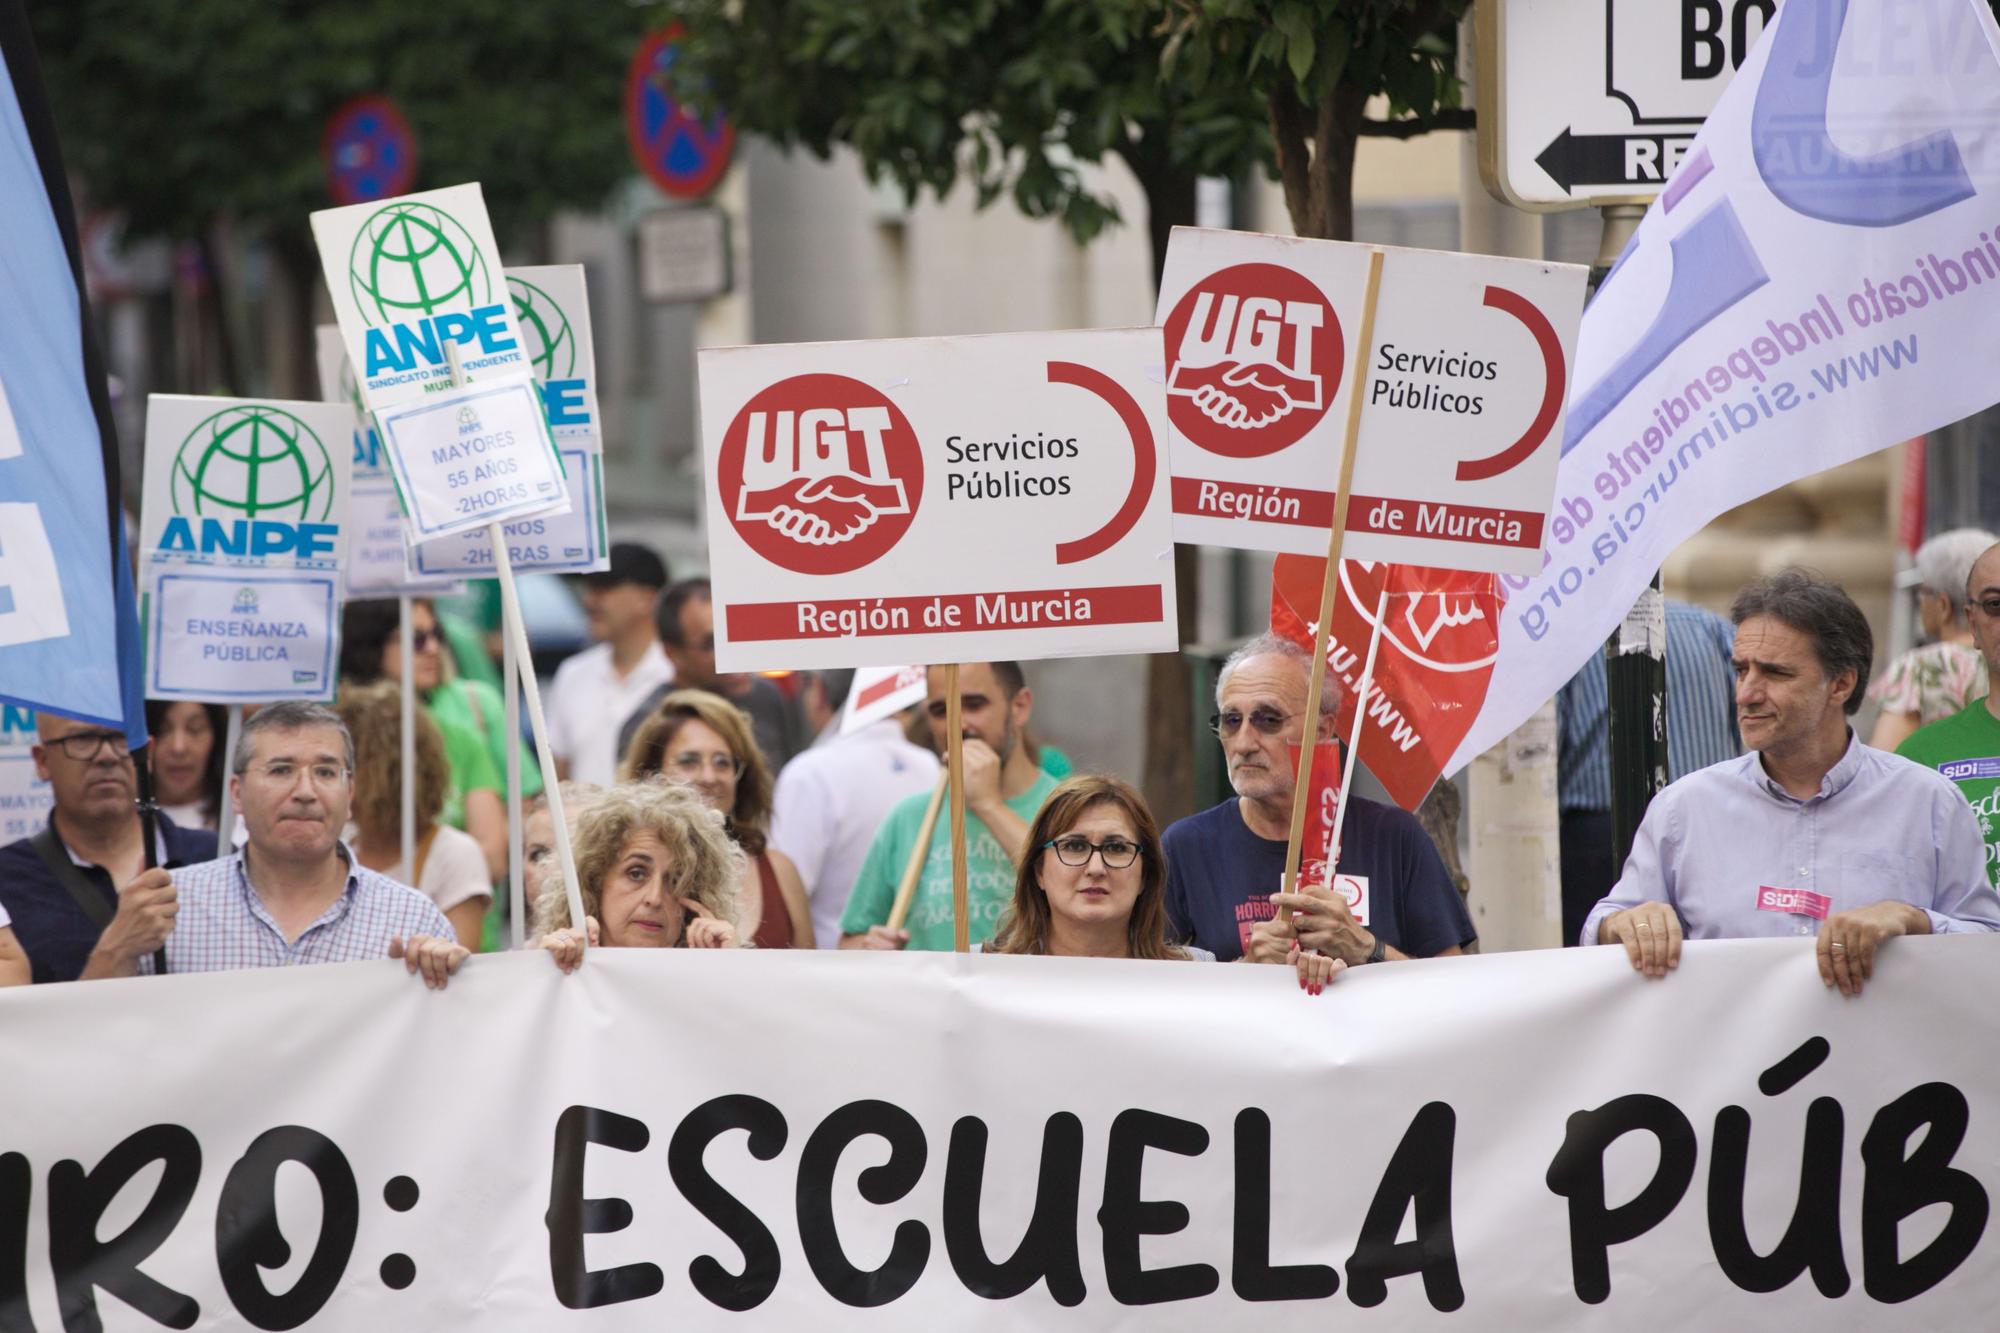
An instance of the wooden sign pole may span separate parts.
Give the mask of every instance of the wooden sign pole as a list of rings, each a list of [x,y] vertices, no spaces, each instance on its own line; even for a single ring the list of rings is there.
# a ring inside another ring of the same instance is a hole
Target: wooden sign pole
[[[969,952],[968,881],[962,724],[960,700],[959,664],[946,665],[944,686],[947,700],[948,763],[947,769],[950,803],[954,937],[954,950],[959,953]]]
[[[1355,347],[1349,404],[1331,529],[1304,714],[1305,737],[1300,750],[1282,886],[1287,894],[1296,891],[1308,796],[1309,780],[1326,665],[1327,647],[1350,496],[1380,282],[1383,252],[1371,250],[1360,329]],[[1289,924],[1289,909],[1280,908],[1278,920]]]

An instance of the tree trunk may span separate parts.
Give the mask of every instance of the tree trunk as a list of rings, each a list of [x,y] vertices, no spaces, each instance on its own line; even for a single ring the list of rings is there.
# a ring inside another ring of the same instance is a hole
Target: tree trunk
[[[1183,653],[1152,654],[1147,661],[1143,780],[1140,784],[1155,817],[1162,826],[1194,811],[1194,755],[1195,733],[1192,672]],[[1195,218],[1196,177],[1173,169],[1162,148],[1134,144],[1123,155],[1145,190],[1156,293],[1162,276],[1171,230],[1178,225],[1193,225]],[[1178,638],[1183,645],[1193,643],[1198,626],[1198,564],[1196,547],[1176,544],[1174,552]]]
[[[1295,235],[1319,239],[1352,240],[1354,225],[1352,183],[1357,145],[1367,99],[1365,91],[1344,82],[1314,108],[1303,107],[1285,85],[1272,93],[1269,111],[1281,181]]]

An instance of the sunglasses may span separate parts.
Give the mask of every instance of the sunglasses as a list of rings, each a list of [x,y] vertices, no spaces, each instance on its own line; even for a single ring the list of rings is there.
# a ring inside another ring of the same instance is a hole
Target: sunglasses
[[[1209,726],[1222,740],[1227,740],[1239,730],[1246,720],[1260,734],[1270,736],[1278,734],[1295,716],[1261,705],[1247,714],[1235,709],[1227,709],[1210,717]]]

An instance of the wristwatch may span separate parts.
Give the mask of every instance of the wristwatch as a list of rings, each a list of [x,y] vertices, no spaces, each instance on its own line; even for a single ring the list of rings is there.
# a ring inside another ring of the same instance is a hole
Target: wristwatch
[[[1371,964],[1384,961],[1386,956],[1386,944],[1383,937],[1378,933],[1374,935],[1374,942],[1370,952],[1365,962]]]

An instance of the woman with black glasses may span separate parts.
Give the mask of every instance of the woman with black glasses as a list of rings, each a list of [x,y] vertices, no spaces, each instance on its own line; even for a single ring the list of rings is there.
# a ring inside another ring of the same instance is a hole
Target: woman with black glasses
[[[1214,961],[1209,951],[1170,943],[1164,902],[1166,869],[1157,826],[1142,796],[1120,778],[1082,774],[1065,780],[1047,798],[1030,830],[1027,855],[1019,868],[1013,900],[986,952],[1078,957]],[[1336,959],[1300,954],[1296,960],[1301,987],[1316,995],[1342,966]]]

